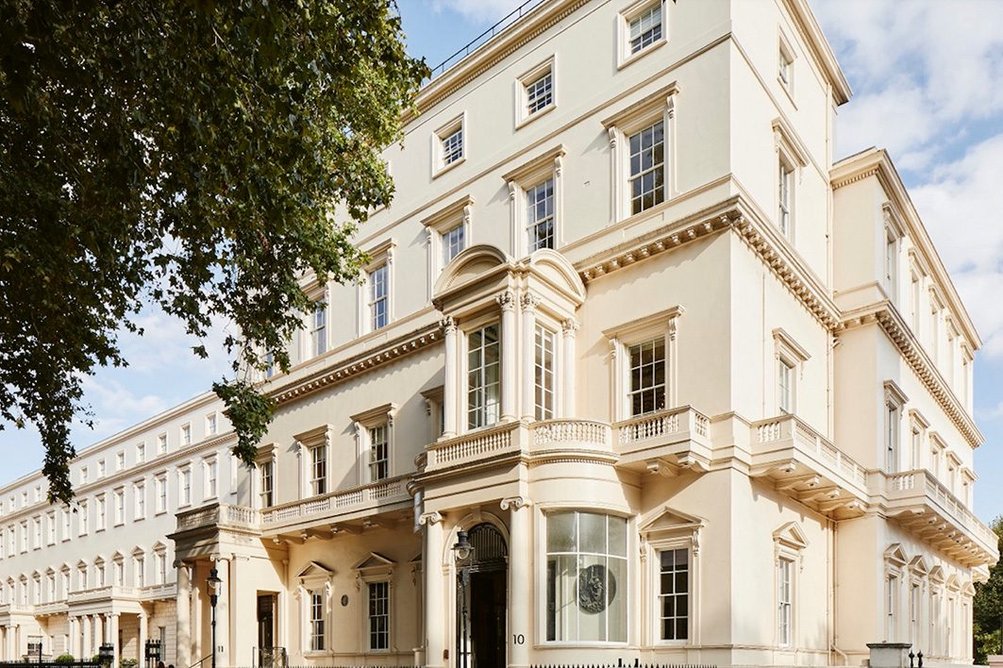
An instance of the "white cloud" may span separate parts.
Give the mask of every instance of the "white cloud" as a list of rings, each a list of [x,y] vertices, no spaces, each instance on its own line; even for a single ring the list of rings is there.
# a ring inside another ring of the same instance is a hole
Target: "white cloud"
[[[458,13],[470,22],[479,23],[494,23],[522,4],[526,0],[432,0],[431,4],[434,12],[451,11]]]
[[[953,125],[990,118],[1003,112],[1003,30],[1003,3],[986,0],[909,0],[818,0],[813,6],[857,94],[843,110],[838,146],[839,154],[848,154],[874,144],[889,148],[901,169],[916,171],[926,167],[953,144]]]

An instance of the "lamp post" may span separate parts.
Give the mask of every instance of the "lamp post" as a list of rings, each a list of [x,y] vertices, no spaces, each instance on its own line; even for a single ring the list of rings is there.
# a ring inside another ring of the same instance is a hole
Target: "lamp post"
[[[217,650],[216,637],[216,607],[218,599],[219,587],[222,581],[218,576],[217,568],[212,568],[207,579],[207,587],[210,595],[209,597],[211,609],[211,639],[212,645],[211,664],[211,668],[216,668],[216,654]]]
[[[460,567],[460,596],[461,618],[459,649],[462,668],[468,668],[469,664],[468,629],[468,593],[470,582],[470,570],[474,548],[470,543],[467,531],[457,531],[457,541],[452,548],[456,562]]]

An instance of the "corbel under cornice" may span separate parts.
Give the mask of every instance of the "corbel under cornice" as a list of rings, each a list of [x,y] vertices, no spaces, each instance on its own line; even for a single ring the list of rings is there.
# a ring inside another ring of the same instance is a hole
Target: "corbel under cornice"
[[[919,344],[895,308],[887,300],[843,315],[840,325],[840,330],[847,330],[870,324],[878,324],[897,348],[910,367],[951,420],[955,426],[972,447],[977,447],[984,441],[984,437],[971,417],[958,400],[929,357]]]

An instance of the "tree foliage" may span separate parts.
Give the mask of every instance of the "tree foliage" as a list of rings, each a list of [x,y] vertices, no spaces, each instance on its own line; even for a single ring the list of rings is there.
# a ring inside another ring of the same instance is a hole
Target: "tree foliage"
[[[991,568],[989,580],[984,583],[977,583],[973,606],[974,659],[976,664],[986,664],[988,654],[1003,654],[1003,647],[1001,647],[1001,628],[1003,628],[1003,559]],[[991,527],[998,537],[998,548],[1003,553],[1003,515],[992,521]]]
[[[234,323],[240,333],[225,340],[234,360],[234,376],[213,386],[226,403],[239,438],[236,454],[249,464],[272,411],[269,399],[259,396],[247,372],[264,367],[266,353],[287,369],[285,345],[310,306],[299,280],[310,271],[322,280],[348,281],[357,275],[362,257],[349,241],[355,225],[374,207],[390,202],[393,187],[379,152],[401,137],[400,118],[427,72],[425,64],[407,56],[394,0],[231,0],[223,3],[209,0],[0,0],[0,293],[0,417],[19,426],[34,422],[47,449],[43,470],[50,482],[50,499],[67,501],[73,495],[66,465],[75,452],[68,438],[72,418],[84,412],[81,379],[100,365],[125,365],[114,332],[139,330],[134,320],[144,303],[155,303],[181,320],[189,333],[202,338],[214,317]]]

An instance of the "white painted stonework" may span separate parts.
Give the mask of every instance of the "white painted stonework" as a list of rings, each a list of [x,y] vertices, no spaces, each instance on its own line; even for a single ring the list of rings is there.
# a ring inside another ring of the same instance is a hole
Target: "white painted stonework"
[[[983,440],[972,418],[972,362],[980,340],[887,154],[876,149],[832,162],[834,114],[851,92],[804,0],[548,1],[424,88],[405,124],[405,142],[386,151],[397,186],[396,200],[361,226],[356,242],[373,257],[361,285],[310,285],[325,307],[291,344],[294,368],[262,380],[279,406],[253,472],[231,466],[232,435],[213,397],[204,396],[84,451],[71,467],[89,520],[83,536],[79,506],[63,534],[63,509],[47,507],[39,473],[3,487],[1,657],[20,657],[40,635],[44,654],[90,655],[107,638],[124,658],[162,633],[166,662],[188,667],[212,652],[206,579],[214,567],[223,581],[216,616],[219,666],[271,665],[267,648],[281,648],[291,665],[517,666],[632,661],[739,665],[860,665],[871,642],[909,642],[936,663],[971,663],[972,587],[998,558],[995,535],[972,514],[973,451]],[[118,526],[112,496],[125,493],[124,517]],[[462,531],[475,549],[467,556],[454,550]],[[158,507],[158,478],[166,479],[166,506]],[[155,561],[161,552],[169,566],[161,584]],[[145,494],[144,519],[137,519],[136,494]],[[109,518],[97,529],[100,495]],[[180,445],[186,423],[192,424],[191,445]],[[159,434],[169,437],[166,454],[157,454]],[[206,433],[213,412],[219,436]]]

